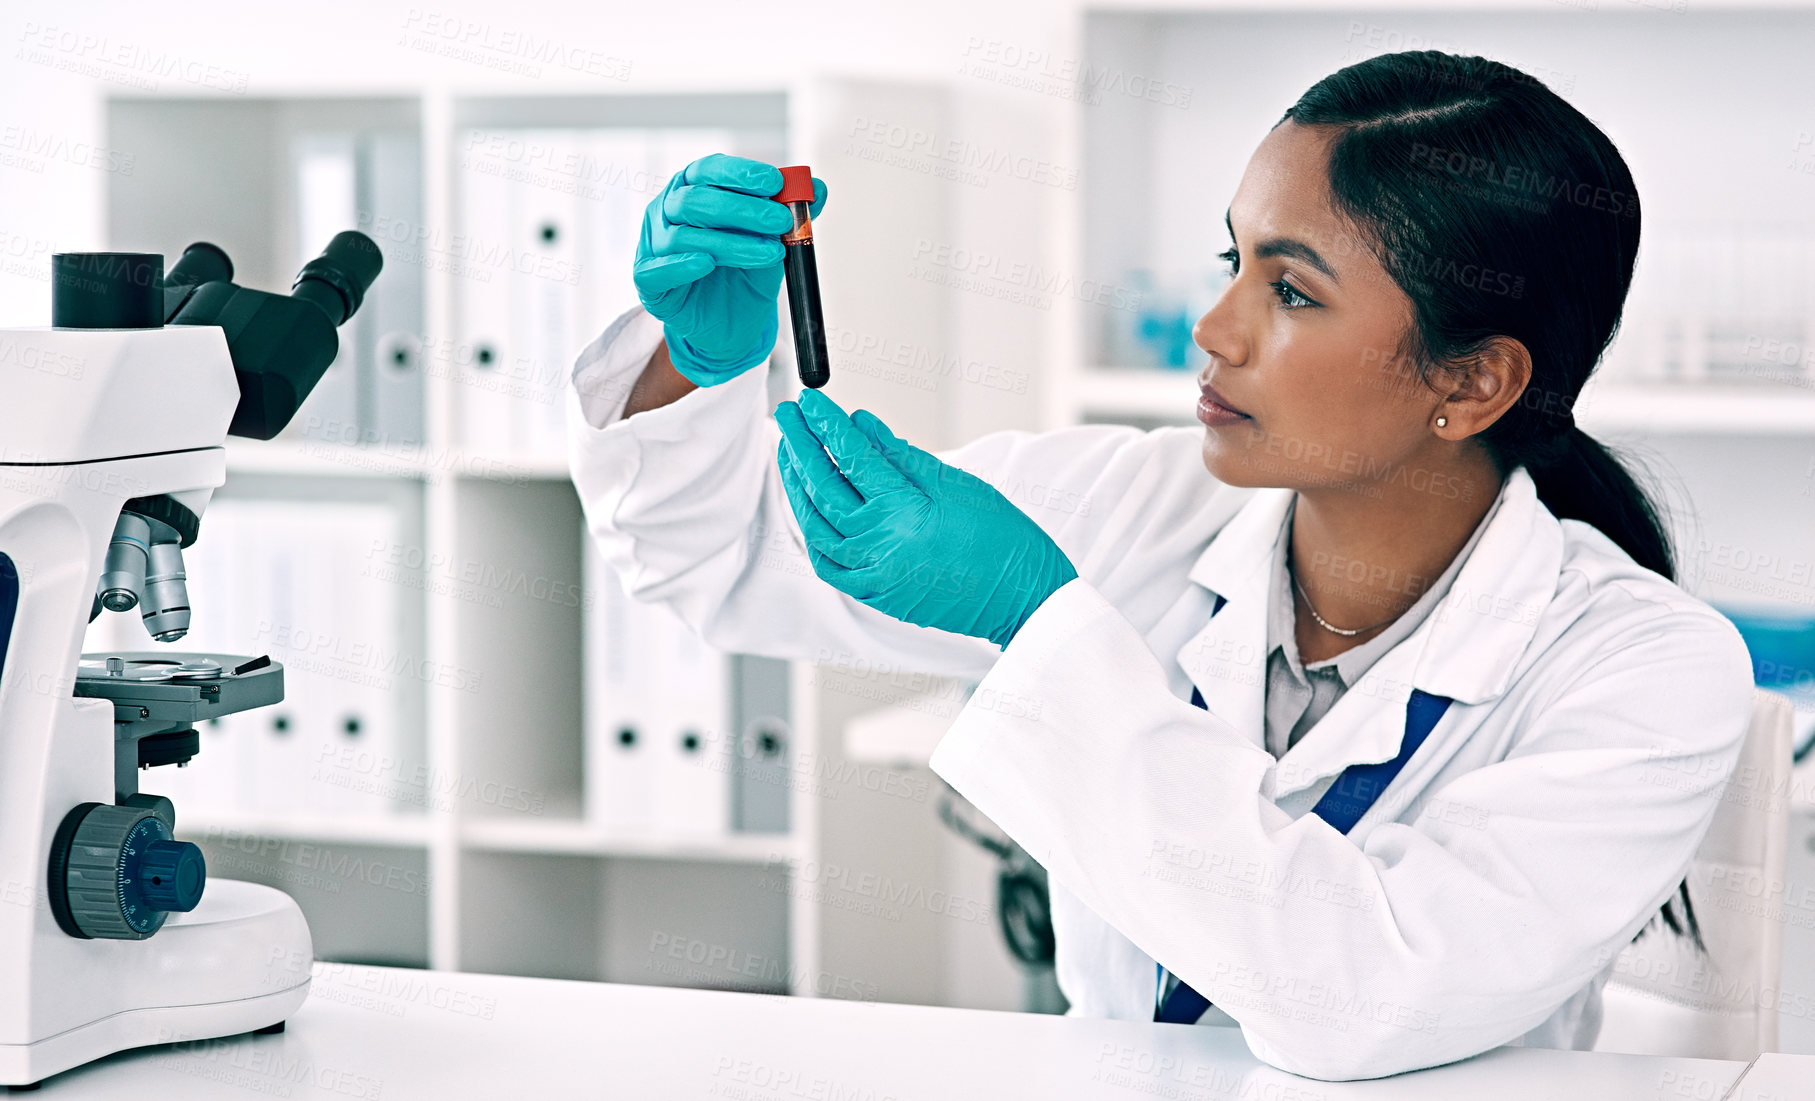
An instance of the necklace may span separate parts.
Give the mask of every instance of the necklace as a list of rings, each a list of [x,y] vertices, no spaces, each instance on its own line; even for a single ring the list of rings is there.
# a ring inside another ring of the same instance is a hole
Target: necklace
[[[1302,598],[1316,623],[1326,630],[1343,637],[1351,637],[1374,630],[1391,622],[1399,616],[1396,615],[1372,626],[1356,629],[1344,629],[1336,627],[1324,620],[1314,607],[1304,589],[1294,574],[1292,578],[1295,587]]]
[[[1288,548],[1286,562],[1286,568],[1296,590],[1303,599],[1314,621],[1324,629],[1341,637],[1353,637],[1382,627],[1398,618],[1398,614],[1369,627],[1354,629],[1344,629],[1336,627],[1327,621],[1317,612],[1308,595],[1299,581],[1294,570],[1290,553],[1291,526],[1295,518],[1297,498],[1294,494],[1287,517],[1286,536]]]

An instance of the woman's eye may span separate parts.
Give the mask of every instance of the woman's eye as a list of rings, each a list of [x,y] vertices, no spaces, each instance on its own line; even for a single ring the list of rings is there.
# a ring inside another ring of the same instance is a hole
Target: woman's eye
[[[1282,279],[1268,283],[1280,300],[1282,308],[1289,311],[1319,305],[1310,299]],[[1218,258],[1229,264],[1229,274],[1232,278],[1239,273],[1239,256],[1237,248],[1233,246],[1218,254]]]
[[[1281,301],[1282,308],[1289,310],[1300,309],[1315,303],[1282,279],[1269,283]]]

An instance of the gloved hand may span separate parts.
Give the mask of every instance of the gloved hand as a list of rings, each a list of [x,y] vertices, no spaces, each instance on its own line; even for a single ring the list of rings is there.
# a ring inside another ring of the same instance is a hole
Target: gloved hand
[[[783,187],[780,169],[760,161],[714,153],[693,162],[677,173],[646,209],[633,267],[633,281],[644,308],[663,322],[672,362],[682,374],[701,387],[723,383],[767,359],[778,332],[777,298],[783,275],[781,234],[793,226],[789,209],[769,198]],[[811,216],[817,216],[827,196],[823,182],[815,178]]]
[[[897,438],[876,416],[861,408],[849,416],[821,390],[807,389],[798,402],[782,402],[774,413],[783,433],[778,455],[784,487],[803,531],[815,572],[830,584],[870,606],[906,622],[984,638],[1004,648],[1045,599],[1077,575],[1072,563],[1041,527],[987,482]]]

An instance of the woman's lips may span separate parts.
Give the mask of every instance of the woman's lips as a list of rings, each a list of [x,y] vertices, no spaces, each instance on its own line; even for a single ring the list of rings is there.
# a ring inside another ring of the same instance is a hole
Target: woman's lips
[[[1229,406],[1218,392],[1208,385],[1202,385],[1200,398],[1197,407],[1197,414],[1200,421],[1211,426],[1222,426],[1250,420],[1249,416]]]

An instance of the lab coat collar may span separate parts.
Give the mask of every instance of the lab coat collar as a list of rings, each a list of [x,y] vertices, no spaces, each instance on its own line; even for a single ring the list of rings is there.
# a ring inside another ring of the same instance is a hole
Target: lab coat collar
[[[1208,710],[1251,738],[1256,746],[1265,749],[1264,714],[1269,568],[1294,491],[1288,488],[1269,487],[1257,490],[1210,542],[1187,576],[1225,600],[1221,607],[1175,655],[1182,669],[1199,689]]]
[[[1273,798],[1304,787],[1351,764],[1383,762],[1396,754],[1403,735],[1404,703],[1413,688],[1463,704],[1483,703],[1504,693],[1535,630],[1536,620],[1555,592],[1564,544],[1560,524],[1538,498],[1530,474],[1520,465],[1502,484],[1500,505],[1446,595],[1410,636],[1384,654],[1303,740],[1282,758]],[[1267,600],[1272,557],[1294,490],[1268,487],[1257,491],[1211,542],[1189,572],[1190,580],[1225,598],[1225,604],[1179,652],[1177,659],[1212,711],[1264,748]]]
[[[1564,551],[1564,537],[1560,522],[1537,496],[1535,484],[1524,466],[1515,467],[1502,487],[1500,506],[1446,595],[1407,644],[1424,635],[1420,657],[1412,677],[1412,687],[1470,705],[1495,699],[1506,691],[1535,633],[1538,619],[1556,594]]]

